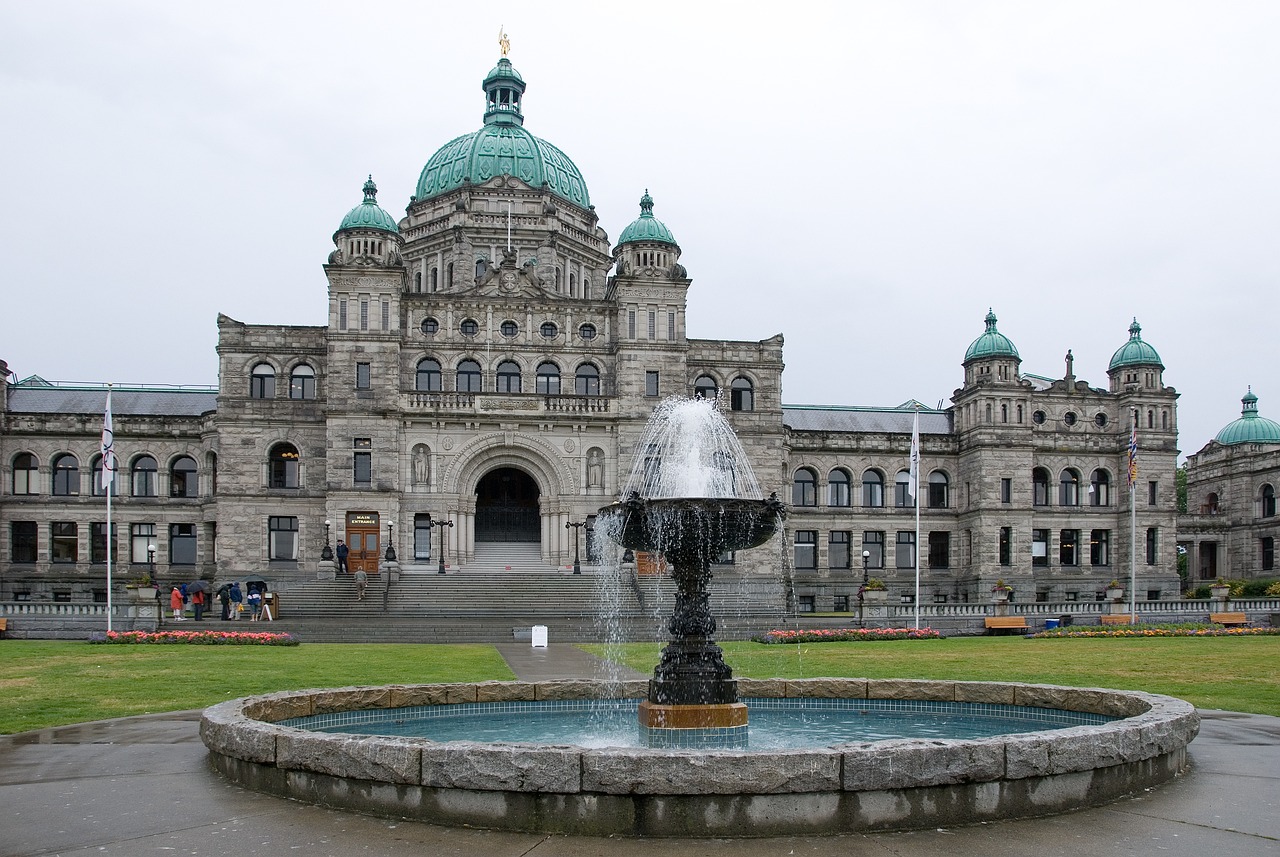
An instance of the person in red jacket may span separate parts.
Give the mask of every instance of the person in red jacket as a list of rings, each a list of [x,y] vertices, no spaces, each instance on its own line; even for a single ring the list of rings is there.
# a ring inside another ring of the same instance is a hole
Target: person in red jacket
[[[174,585],[170,597],[170,606],[173,611],[173,620],[182,622],[183,616],[184,599],[180,588]]]

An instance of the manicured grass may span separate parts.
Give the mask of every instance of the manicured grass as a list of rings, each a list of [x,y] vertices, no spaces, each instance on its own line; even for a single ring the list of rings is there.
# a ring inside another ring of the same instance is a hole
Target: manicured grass
[[[999,680],[1139,690],[1166,694],[1187,700],[1197,706],[1280,716],[1280,637],[1235,638],[1025,639],[1018,637],[979,637],[910,641],[845,642],[790,645],[765,645],[747,642],[722,643],[726,659],[737,677],[762,678],[843,677]],[[662,646],[655,644],[626,644],[621,646],[587,647],[589,651],[609,656],[645,673],[651,672]]]
[[[170,645],[91,645],[86,642],[7,640],[0,642],[0,734],[129,715],[204,707],[231,698],[279,690],[356,685],[465,681],[484,679],[509,680],[515,678],[495,649],[487,645],[421,645],[309,644],[293,647]]]

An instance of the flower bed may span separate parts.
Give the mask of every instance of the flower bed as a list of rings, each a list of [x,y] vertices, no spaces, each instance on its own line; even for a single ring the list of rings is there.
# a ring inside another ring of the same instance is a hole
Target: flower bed
[[[1217,625],[1137,625],[1135,626],[1088,626],[1084,627],[1074,626],[1044,631],[1029,635],[1029,638],[1092,638],[1115,637],[1127,638],[1142,637],[1211,637],[1280,635],[1280,628],[1264,627],[1224,627]]]
[[[942,634],[929,628],[914,629],[910,628],[859,629],[851,628],[836,629],[786,630],[772,630],[752,638],[756,642],[767,644],[789,644],[829,642],[895,640],[920,639],[942,639]]]
[[[169,644],[295,646],[300,643],[288,633],[200,631],[119,632],[111,631],[101,635],[96,635],[89,642],[109,644]]]

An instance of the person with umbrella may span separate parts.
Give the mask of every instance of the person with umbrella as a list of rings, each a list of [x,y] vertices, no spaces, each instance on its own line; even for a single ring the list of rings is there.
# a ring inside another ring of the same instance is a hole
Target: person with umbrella
[[[238,620],[244,598],[243,593],[237,581],[233,581],[230,585],[229,589],[230,607],[230,618],[233,620]]]
[[[207,595],[208,585],[202,581],[196,581],[188,585],[188,590],[191,596],[191,601],[193,608],[195,621],[202,621],[205,608],[207,601]]]
[[[220,620],[225,621],[230,618],[230,584],[224,583],[218,589],[216,594],[220,604],[221,610]]]

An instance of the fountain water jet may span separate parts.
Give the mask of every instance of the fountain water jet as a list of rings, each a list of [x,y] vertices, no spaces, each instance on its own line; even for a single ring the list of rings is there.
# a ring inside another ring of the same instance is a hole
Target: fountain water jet
[[[675,608],[667,627],[672,636],[649,683],[648,698],[639,705],[638,715],[643,741],[652,747],[679,746],[746,747],[747,707],[738,700],[737,685],[713,637],[717,626],[708,604],[711,563],[723,554],[764,545],[777,531],[786,511],[776,495],[764,500],[739,441],[714,403],[708,400],[670,398],[656,408],[637,447],[638,454],[624,491],[626,499],[600,510],[596,526],[624,548],[663,555],[677,588]]]

